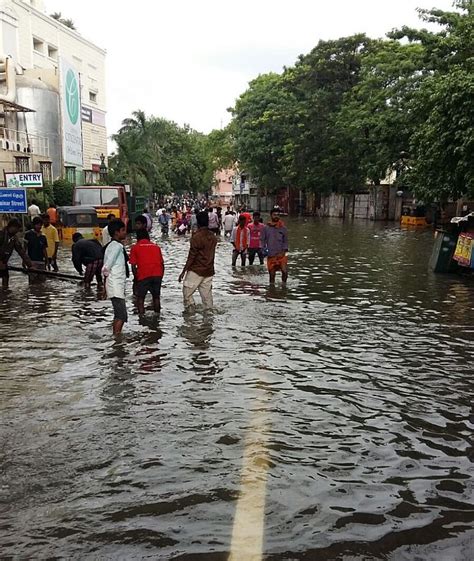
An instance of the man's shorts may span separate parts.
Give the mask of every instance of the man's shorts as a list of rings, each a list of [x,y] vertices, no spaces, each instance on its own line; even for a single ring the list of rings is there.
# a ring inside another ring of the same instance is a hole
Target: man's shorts
[[[286,270],[288,263],[288,256],[285,254],[275,256],[267,258],[267,268],[270,273],[281,271],[284,269]]]
[[[148,277],[136,283],[136,290],[135,295],[141,298],[145,298],[148,292],[150,292],[153,298],[160,298],[161,291],[162,277]]]
[[[114,320],[119,320],[124,322],[128,322],[128,316],[126,307],[126,303],[125,299],[114,297],[111,300],[113,306],[114,314]]]

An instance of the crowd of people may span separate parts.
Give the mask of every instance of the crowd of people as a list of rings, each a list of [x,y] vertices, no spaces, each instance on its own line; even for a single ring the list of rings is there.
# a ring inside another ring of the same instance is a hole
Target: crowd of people
[[[270,283],[274,283],[277,271],[281,272],[283,284],[288,280],[288,236],[286,227],[280,217],[280,209],[274,208],[270,215],[270,221],[264,224],[259,212],[250,213],[244,208],[235,213],[229,206],[223,216],[219,208],[181,207],[174,205],[170,208],[161,207],[156,214],[163,236],[168,236],[170,231],[179,236],[190,235],[190,246],[188,256],[178,281],[183,283],[183,296],[185,311],[195,308],[194,294],[197,290],[201,297],[204,310],[209,310],[213,308],[212,281],[215,273],[214,260],[219,236],[224,235],[232,244],[231,265],[235,268],[239,259],[242,266],[253,265],[257,256],[261,265],[267,260]],[[73,236],[72,263],[81,276],[86,287],[90,287],[95,277],[99,288],[103,288],[113,307],[113,333],[119,335],[128,319],[125,295],[127,279],[130,275],[130,266],[133,277],[133,290],[139,314],[145,314],[145,298],[149,292],[152,298],[154,312],[159,313],[161,307],[160,298],[165,266],[160,246],[149,238],[154,225],[151,215],[145,208],[144,213],[135,219],[134,227],[136,239],[128,256],[124,243],[127,237],[127,225],[112,214],[108,215],[108,224],[102,231],[101,243],[98,239],[86,239],[77,231]],[[22,224],[16,219],[12,219],[0,233],[0,273],[3,288],[8,288],[8,261],[14,249],[21,256],[25,268],[30,269],[30,282],[42,282],[45,277],[35,271],[47,270],[58,271],[57,258],[59,243],[58,231],[52,223],[52,212],[32,216],[31,227],[24,235],[23,244],[18,237]]]

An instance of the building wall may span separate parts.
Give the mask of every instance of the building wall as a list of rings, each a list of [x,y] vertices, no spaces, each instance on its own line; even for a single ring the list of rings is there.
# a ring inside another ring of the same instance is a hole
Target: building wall
[[[213,190],[213,195],[216,197],[225,201],[230,201],[232,198],[233,189],[232,191],[233,179],[236,171],[230,168],[216,171],[214,175],[215,183]]]
[[[58,75],[58,66],[60,57],[64,57],[80,74],[82,105],[97,115],[93,123],[83,122],[83,162],[85,171],[100,165],[100,154],[107,154],[107,133],[105,125],[106,103],[105,80],[105,51],[84,38],[77,32],[68,28],[50,17],[43,11],[43,3],[37,0],[4,0],[0,13],[0,19],[9,21],[0,25],[0,50],[15,57],[15,62],[27,69],[48,69]],[[13,47],[10,29],[16,21],[17,44]]]

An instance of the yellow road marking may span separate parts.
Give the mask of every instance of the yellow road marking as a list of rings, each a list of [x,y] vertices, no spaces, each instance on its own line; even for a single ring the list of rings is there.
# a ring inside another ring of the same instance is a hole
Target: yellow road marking
[[[266,490],[269,465],[268,442],[268,430],[269,426],[266,411],[260,409],[254,412],[246,439],[241,476],[241,488],[236,508],[231,543],[230,553],[228,561],[261,561],[263,555]],[[259,407],[264,404],[259,403]]]

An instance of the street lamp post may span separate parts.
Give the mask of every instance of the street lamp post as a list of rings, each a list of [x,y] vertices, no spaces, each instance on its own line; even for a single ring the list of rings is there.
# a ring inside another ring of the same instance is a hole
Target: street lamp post
[[[108,169],[105,163],[105,157],[103,153],[102,153],[100,157],[101,162],[100,167],[99,176],[100,174],[100,179],[101,183],[105,184],[107,183],[108,175]]]

